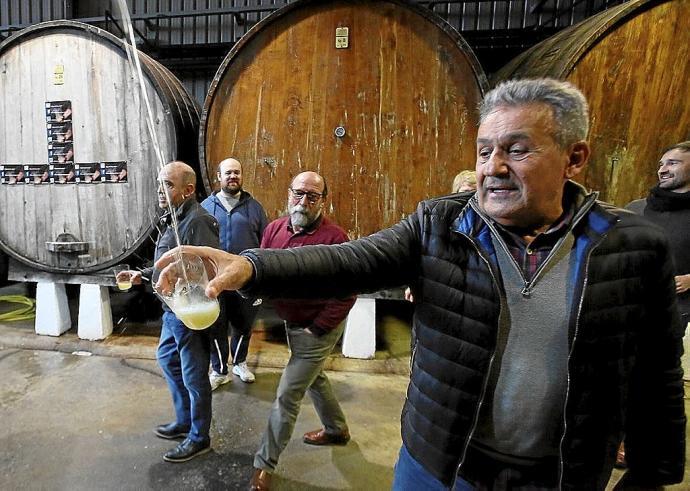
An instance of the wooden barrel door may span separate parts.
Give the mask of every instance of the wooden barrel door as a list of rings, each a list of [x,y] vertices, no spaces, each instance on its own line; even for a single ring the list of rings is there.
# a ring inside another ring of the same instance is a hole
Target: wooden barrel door
[[[330,192],[328,212],[354,239],[394,224],[413,210],[420,199],[449,193],[453,176],[461,170],[475,168],[476,108],[486,86],[486,79],[471,50],[456,31],[429,11],[400,1],[335,1],[297,1],[270,16],[250,30],[226,57],[209,90],[202,117],[199,145],[209,189],[218,189],[214,171],[219,161],[232,155],[244,163],[245,186],[263,203],[271,219],[285,212],[289,182],[301,171],[314,169],[327,179]]]

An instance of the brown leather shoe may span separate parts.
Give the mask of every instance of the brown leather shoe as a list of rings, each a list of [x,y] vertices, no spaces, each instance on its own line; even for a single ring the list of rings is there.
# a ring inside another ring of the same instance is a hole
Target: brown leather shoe
[[[255,468],[252,476],[250,482],[250,491],[269,491],[270,489],[271,475],[268,471],[261,469]]]
[[[346,445],[350,439],[350,435],[347,429],[340,433],[335,434],[327,433],[324,428],[303,434],[303,439],[304,443],[315,445]]]

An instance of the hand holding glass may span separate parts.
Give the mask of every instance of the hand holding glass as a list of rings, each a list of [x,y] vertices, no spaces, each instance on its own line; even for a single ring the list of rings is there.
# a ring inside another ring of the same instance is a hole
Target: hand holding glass
[[[207,297],[205,291],[208,281],[208,276],[203,261],[199,256],[188,254],[182,254],[172,264],[177,279],[175,283],[174,290],[166,294],[161,289],[156,289],[157,293],[180,320],[189,328],[193,330],[200,330],[208,328],[217,320],[220,311],[218,300]]]
[[[119,290],[124,291],[128,291],[132,286],[132,272],[128,264],[121,264],[113,268],[114,273],[117,286]]]

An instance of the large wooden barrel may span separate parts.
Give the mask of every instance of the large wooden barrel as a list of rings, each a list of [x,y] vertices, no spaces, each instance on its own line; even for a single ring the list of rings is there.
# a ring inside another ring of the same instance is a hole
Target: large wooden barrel
[[[590,139],[593,154],[587,169],[580,179],[587,187],[601,191],[603,198],[620,206],[644,195],[657,181],[656,172],[663,147],[690,138],[690,29],[687,20],[690,16],[690,0],[634,0],[603,12],[577,25],[562,31],[517,57],[496,74],[495,81],[514,78],[548,76],[570,81],[582,90],[590,103],[591,117]]]
[[[454,175],[461,170],[475,168],[476,107],[488,83],[471,50],[456,31],[430,11],[398,0],[311,0],[292,3],[258,23],[233,48],[220,67],[209,89],[202,116],[199,145],[209,189],[216,189],[216,163],[231,155],[243,162],[245,185],[263,204],[272,219],[286,209],[287,189],[294,175],[305,170],[315,170],[326,177],[330,193],[329,213],[354,239],[393,224],[412,210],[422,198],[449,193]]]
[[[156,181],[158,162],[147,128],[147,115],[138,82],[129,62],[125,43],[99,28],[71,21],[52,21],[27,28],[0,44],[0,177],[0,245],[9,255],[26,264],[44,271],[60,273],[88,273],[124,261],[146,242],[151,233],[157,208]],[[166,68],[139,52],[147,91],[154,117],[154,126],[164,159],[183,159],[198,169],[197,148],[199,111],[178,80]]]

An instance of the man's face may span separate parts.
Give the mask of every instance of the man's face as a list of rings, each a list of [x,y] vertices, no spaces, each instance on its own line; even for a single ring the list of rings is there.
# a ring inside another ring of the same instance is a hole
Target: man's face
[[[158,176],[158,195],[159,207],[164,209],[169,207],[168,199],[166,196],[166,189],[173,207],[178,207],[187,197],[185,193],[187,187],[183,184],[182,173],[167,164],[160,172]]]
[[[218,174],[218,179],[223,191],[230,194],[235,194],[242,190],[242,170],[241,165],[236,159],[227,159],[221,162]]]
[[[658,175],[659,179],[659,187],[663,189],[675,192],[686,192],[690,191],[690,152],[685,152],[681,149],[674,149],[665,153],[659,161]]]
[[[312,224],[320,215],[324,205],[323,190],[323,181],[319,179],[313,174],[299,174],[293,181],[288,196],[288,209],[291,219],[292,226],[304,228]],[[295,195],[303,194],[302,197]]]
[[[562,197],[565,180],[580,172],[581,166],[571,166],[571,151],[560,147],[554,139],[556,125],[551,108],[547,104],[537,103],[521,106],[499,106],[485,118],[478,128],[476,173],[477,179],[477,196],[480,207],[489,216],[503,225],[539,230],[553,223],[562,213]],[[586,148],[585,162],[588,155],[588,147],[582,143]]]

